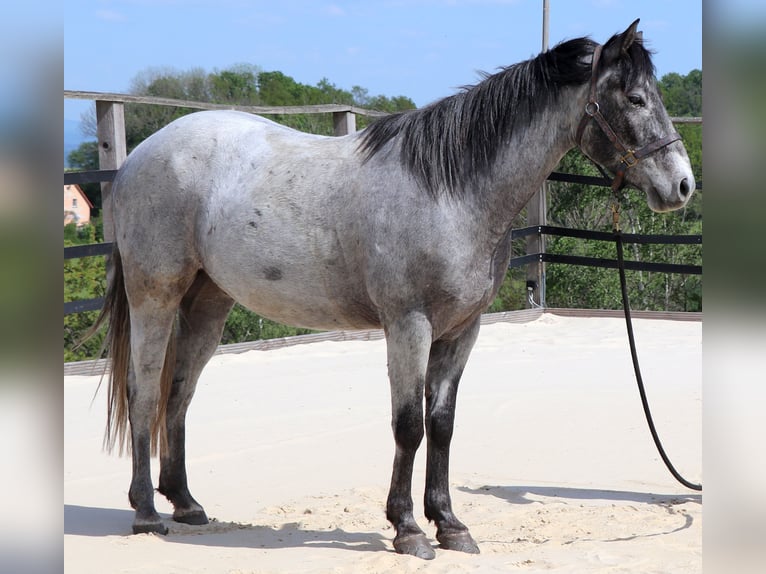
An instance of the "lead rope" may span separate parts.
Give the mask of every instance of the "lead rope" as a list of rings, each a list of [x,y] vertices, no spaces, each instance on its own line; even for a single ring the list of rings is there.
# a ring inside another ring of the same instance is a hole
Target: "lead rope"
[[[613,218],[613,228],[616,244],[618,263],[623,305],[630,348],[634,370],[644,412],[654,443],[666,467],[679,483],[692,490],[701,491],[703,485],[693,483],[685,479],[675,468],[665,452],[654,424],[647,398],[643,381],[640,370],[633,331],[625,274],[622,234],[619,224],[620,209],[618,193],[616,189],[612,208]]]

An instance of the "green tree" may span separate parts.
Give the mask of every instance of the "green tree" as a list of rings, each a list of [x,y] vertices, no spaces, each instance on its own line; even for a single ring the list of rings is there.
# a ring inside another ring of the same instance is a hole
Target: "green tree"
[[[105,261],[103,257],[87,257],[64,260],[64,302],[90,299],[103,296],[105,291]],[[78,348],[84,334],[94,322],[98,313],[92,312],[70,314],[64,317],[64,362],[97,358],[105,335],[101,333],[85,342]],[[64,228],[64,247],[97,242],[98,225],[86,225],[78,229],[73,223]]]
[[[702,70],[693,70],[685,76],[675,73],[666,74],[659,80],[659,87],[668,113],[674,117],[702,117]],[[702,125],[677,125],[677,130],[682,137],[691,161],[695,178],[700,182],[702,178]]]
[[[203,101],[209,101],[208,91],[205,86],[207,81],[205,72],[198,68],[185,73],[178,73],[172,70],[150,69],[134,77],[130,92],[132,94],[186,100],[192,100],[196,97],[204,97]],[[172,121],[195,110],[191,108],[183,108],[133,103],[125,103],[125,114],[126,144],[129,152],[145,139]]]
[[[230,103],[240,105],[257,105],[261,102],[258,86],[258,69],[252,66],[241,65],[234,68],[221,71],[217,73],[212,73],[207,76],[207,81],[210,95],[209,100],[216,103]],[[201,93],[196,99],[204,97]]]
[[[68,155],[68,163],[79,170],[95,170],[99,169],[97,142],[95,141],[88,141],[82,143],[79,147],[71,151]]]
[[[675,73],[666,74],[660,79],[659,84],[665,106],[671,116],[702,116],[702,70],[695,69],[685,76]]]

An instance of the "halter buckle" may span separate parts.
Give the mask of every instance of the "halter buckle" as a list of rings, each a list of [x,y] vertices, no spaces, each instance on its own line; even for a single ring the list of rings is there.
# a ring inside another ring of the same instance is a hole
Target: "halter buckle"
[[[635,155],[635,150],[627,150],[625,154],[621,156],[621,161],[629,168],[633,167],[639,163],[639,159]]]
[[[595,101],[589,101],[586,105],[584,110],[586,115],[592,117],[599,113],[600,109],[599,103]]]

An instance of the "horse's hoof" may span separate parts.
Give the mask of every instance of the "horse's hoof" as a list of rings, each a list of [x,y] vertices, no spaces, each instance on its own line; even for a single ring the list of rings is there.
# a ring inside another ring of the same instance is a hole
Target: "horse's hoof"
[[[431,560],[435,558],[435,551],[424,534],[410,534],[396,537],[393,542],[394,548],[397,553],[411,555],[426,560]]]
[[[136,519],[131,527],[134,534],[154,533],[164,535],[168,534],[168,528],[159,520],[142,520]]]
[[[175,511],[173,515],[173,520],[177,522],[192,525],[205,525],[209,523],[208,518],[204,510],[183,511]]]
[[[478,546],[468,531],[464,530],[465,531],[456,531],[445,533],[437,533],[437,539],[443,549],[458,551],[471,554],[479,554],[480,551]]]

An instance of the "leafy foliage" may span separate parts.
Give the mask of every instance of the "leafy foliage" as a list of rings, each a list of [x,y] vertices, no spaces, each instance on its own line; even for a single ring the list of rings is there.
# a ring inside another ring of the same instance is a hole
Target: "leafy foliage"
[[[64,302],[88,299],[103,296],[105,292],[105,261],[103,257],[87,257],[64,260]],[[97,358],[105,335],[101,332],[78,347],[84,334],[95,321],[98,312],[91,312],[70,314],[64,317],[64,361],[82,360],[88,358]],[[85,225],[78,229],[74,223],[64,227],[64,247],[82,244],[88,244],[104,240],[97,235],[101,225]]]
[[[660,80],[659,85],[665,106],[671,116],[698,116],[702,117],[702,71],[697,69],[684,76],[677,73],[670,73],[663,76]]]
[[[278,338],[313,333],[309,329],[287,326],[262,317],[240,305],[236,304],[228,317],[221,340],[221,344],[225,344],[256,340]]]
[[[678,117],[689,116],[694,117],[702,117],[702,70],[693,70],[685,76],[674,73],[667,74],[661,78],[659,85],[665,106],[671,116]],[[677,130],[681,134],[692,164],[694,174],[698,181],[702,179],[702,125],[677,125]]]

